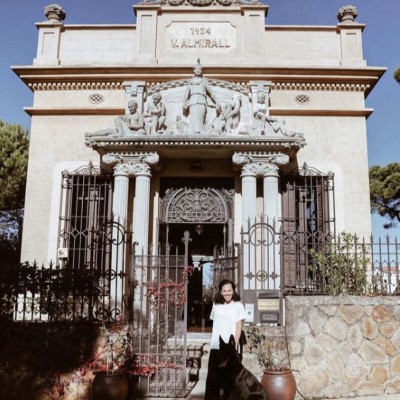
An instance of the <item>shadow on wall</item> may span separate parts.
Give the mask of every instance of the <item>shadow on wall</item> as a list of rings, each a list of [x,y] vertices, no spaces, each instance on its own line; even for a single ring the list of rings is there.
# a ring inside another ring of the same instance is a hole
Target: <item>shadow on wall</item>
[[[62,398],[65,383],[62,376],[75,370],[79,375],[79,367],[91,357],[98,333],[98,327],[92,324],[84,323],[80,324],[58,323],[26,323],[4,322],[0,325],[1,338],[0,343],[0,400],[21,400],[25,399],[36,400],[45,398],[52,399]]]

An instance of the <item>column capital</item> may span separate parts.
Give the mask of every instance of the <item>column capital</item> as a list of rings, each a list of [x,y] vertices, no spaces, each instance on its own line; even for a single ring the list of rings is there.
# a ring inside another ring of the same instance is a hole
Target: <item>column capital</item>
[[[289,162],[289,158],[287,155],[283,154],[249,153],[240,153],[238,152],[233,154],[232,160],[235,165],[242,166],[242,172],[241,176],[254,176],[258,177],[275,176],[279,176],[279,165],[284,165]]]
[[[159,157],[158,153],[154,152],[137,152],[129,154],[124,154],[110,153],[103,155],[102,160],[104,163],[113,166],[114,171],[114,175],[139,176],[147,176],[151,177],[151,166],[156,165],[159,161]]]

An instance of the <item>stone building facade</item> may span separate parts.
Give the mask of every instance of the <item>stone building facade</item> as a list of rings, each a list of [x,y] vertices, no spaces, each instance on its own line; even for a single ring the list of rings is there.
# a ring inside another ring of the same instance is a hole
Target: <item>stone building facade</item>
[[[191,240],[188,251],[190,255],[215,256],[215,249],[224,256],[233,255],[236,244],[242,242],[244,230],[260,216],[288,232],[301,232],[307,247],[309,238],[334,235],[342,231],[370,235],[370,218],[366,120],[373,111],[365,107],[365,99],[384,72],[384,68],[369,66],[363,56],[362,39],[363,24],[355,21],[357,10],[352,6],[343,7],[338,14],[339,22],[330,26],[274,26],[267,23],[268,6],[252,0],[169,0],[144,2],[134,6],[136,25],[71,25],[64,23],[65,13],[59,5],[46,7],[47,21],[36,23],[39,31],[37,56],[29,66],[17,66],[12,69],[34,93],[33,106],[25,108],[32,120],[22,253],[22,260],[79,264],[90,262],[90,231],[110,216],[132,229],[139,254],[166,254],[174,244],[182,254],[182,236],[189,230]],[[278,289],[282,283],[272,271],[262,285],[252,277],[261,277],[252,252],[242,250],[242,269],[236,277],[245,290]],[[125,269],[123,258],[116,250],[112,256],[120,269]],[[280,251],[269,256],[278,268],[282,259]],[[282,262],[290,264],[288,251]],[[292,273],[299,273],[292,262]]]

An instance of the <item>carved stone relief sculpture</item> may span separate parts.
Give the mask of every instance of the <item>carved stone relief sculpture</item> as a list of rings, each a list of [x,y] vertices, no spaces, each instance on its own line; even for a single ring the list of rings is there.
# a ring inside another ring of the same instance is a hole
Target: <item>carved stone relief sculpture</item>
[[[203,74],[203,69],[199,61],[193,69],[194,75],[191,79],[167,82],[145,88],[145,82],[142,83],[144,91],[128,92],[128,110],[126,114],[114,119],[115,127],[85,134],[87,143],[91,141],[90,137],[98,137],[105,136],[118,137],[166,135],[191,135],[234,136],[238,135],[253,136],[277,136],[296,137],[304,141],[304,136],[300,133],[288,130],[285,119],[279,119],[269,115],[269,82],[254,82],[248,87],[230,82],[206,79]],[[139,104],[144,104],[143,114],[139,108]],[[128,82],[133,86],[136,82]]]
[[[154,4],[175,6],[186,5],[191,5],[197,7],[203,7],[213,5],[231,6],[232,5],[256,5],[261,3],[257,0],[144,0],[141,4]]]
[[[188,83],[183,100],[183,114],[186,116],[190,116],[190,131],[196,134],[201,133],[205,131],[205,127],[207,112],[207,101],[209,97],[214,103],[214,104],[218,118],[221,112],[221,108],[217,98],[207,80],[203,75],[203,69],[200,64],[200,60],[198,58],[198,64],[193,68],[194,76]]]
[[[166,109],[164,103],[161,101],[162,97],[161,93],[157,92],[152,96],[152,99],[145,104],[145,110],[143,114],[145,118],[145,125],[147,134],[153,134],[164,131],[166,127],[165,123],[166,119]]]

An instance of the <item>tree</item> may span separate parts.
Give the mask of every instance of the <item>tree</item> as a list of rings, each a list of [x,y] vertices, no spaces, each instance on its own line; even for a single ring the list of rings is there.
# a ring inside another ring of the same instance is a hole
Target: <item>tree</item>
[[[19,257],[23,216],[28,158],[29,141],[26,133],[22,126],[13,124],[8,124],[0,120],[0,224],[0,254],[2,263],[19,262]]]
[[[400,163],[391,163],[384,167],[378,166],[372,166],[369,171],[370,187],[371,213],[376,213],[388,219],[390,222],[384,225],[385,228],[390,228],[396,225],[397,222],[400,222]]]
[[[396,81],[400,84],[400,67],[398,67],[394,73],[393,76]]]

